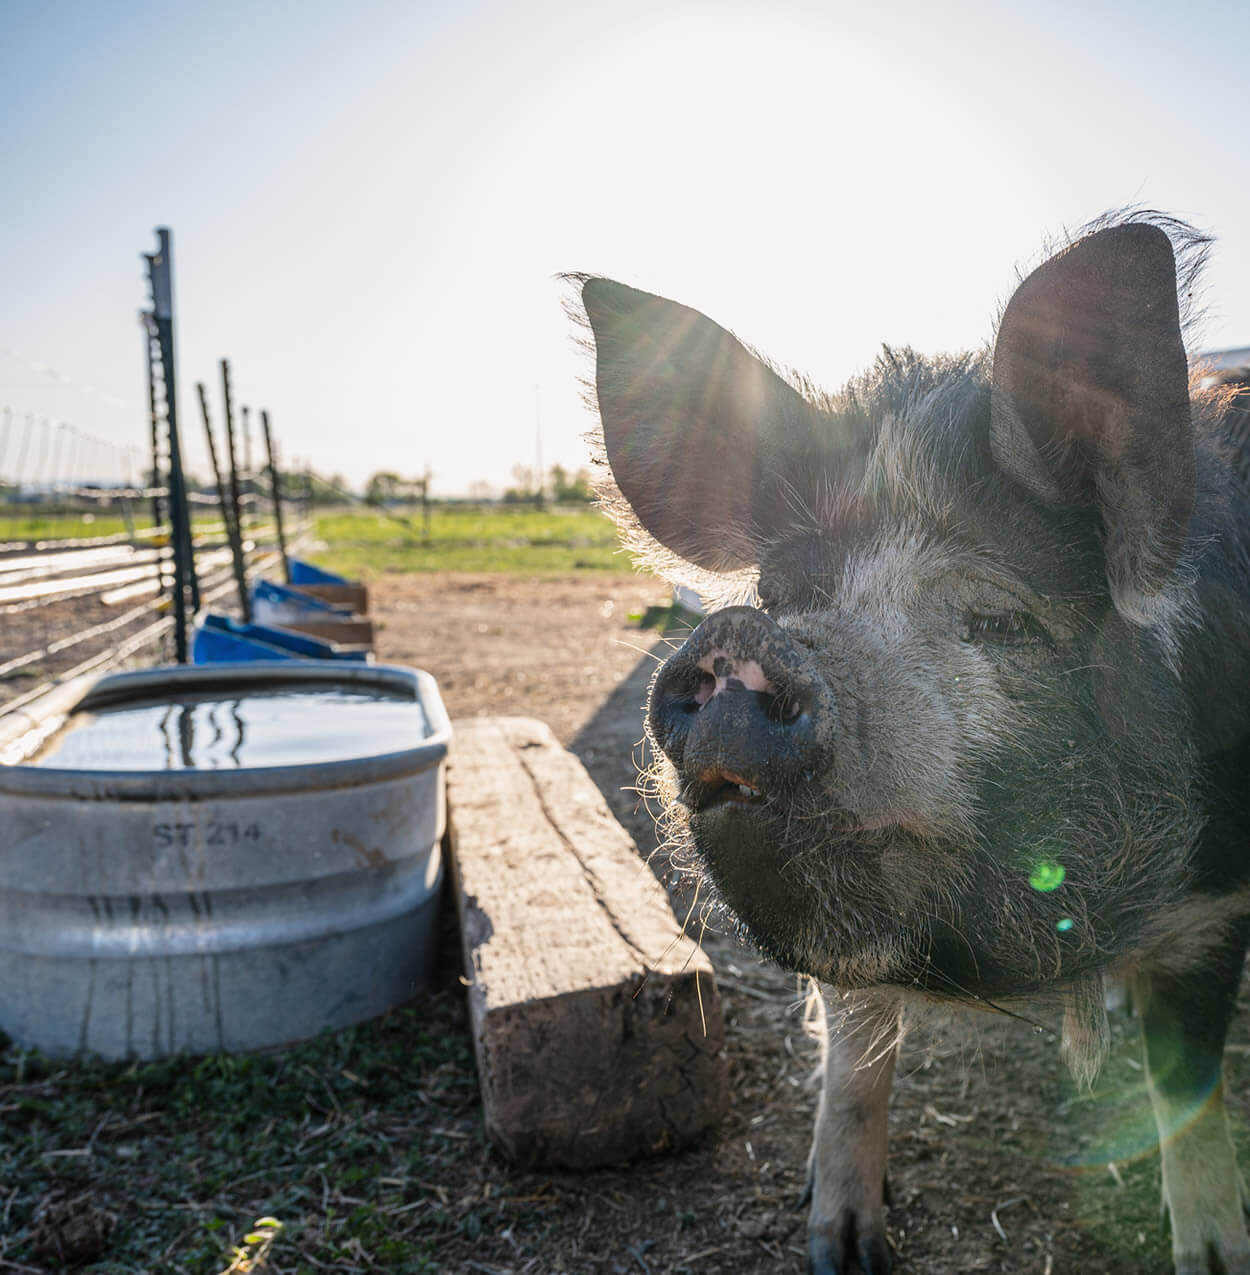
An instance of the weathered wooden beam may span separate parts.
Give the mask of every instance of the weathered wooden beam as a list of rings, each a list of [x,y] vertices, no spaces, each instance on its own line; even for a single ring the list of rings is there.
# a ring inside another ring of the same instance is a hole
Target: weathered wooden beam
[[[295,620],[282,620],[279,627],[290,629],[342,645],[355,645],[372,646],[374,642],[374,626],[371,620],[363,618],[323,619],[301,619]]]
[[[579,761],[563,749],[545,724],[528,718],[467,719],[456,724],[446,783],[453,883],[459,909],[472,1027],[488,1133],[504,1154],[520,1164],[589,1167],[681,1146],[719,1119],[728,1096],[721,1013],[710,961],[681,931],[661,887]]]
[[[343,584],[304,584],[286,586],[295,592],[316,598],[333,604],[350,605],[354,613],[360,616],[366,615],[368,611],[368,595],[367,586],[361,583],[352,582]]]

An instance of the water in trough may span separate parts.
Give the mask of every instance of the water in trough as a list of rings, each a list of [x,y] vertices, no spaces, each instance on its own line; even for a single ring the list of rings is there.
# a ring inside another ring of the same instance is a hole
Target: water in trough
[[[345,760],[417,747],[429,736],[429,725],[419,702],[378,687],[297,687],[271,690],[185,692],[163,696],[159,701],[132,701],[73,714],[64,727],[29,764],[56,769],[124,771],[169,771],[275,767]]]

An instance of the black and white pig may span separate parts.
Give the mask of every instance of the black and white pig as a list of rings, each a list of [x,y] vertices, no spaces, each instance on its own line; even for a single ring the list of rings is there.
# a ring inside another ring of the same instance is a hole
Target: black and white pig
[[[659,669],[650,694],[647,730],[665,762],[669,818],[746,936],[764,953],[821,981],[834,1011],[809,1170],[809,1265],[821,1275],[891,1270],[883,1220],[888,1100],[904,1003],[915,998],[997,1007],[1055,994],[1065,1003],[1064,1047],[1078,1075],[1090,1079],[1106,1046],[1103,976],[1127,979],[1141,1020],[1178,1275],[1250,1275],[1243,1188],[1224,1111],[1221,1059],[1250,929],[1250,493],[1245,486],[1248,412],[1226,390],[1192,391],[1181,320],[1207,241],[1173,219],[1138,212],[1098,223],[1023,279],[1002,314],[991,353],[932,359],[886,349],[871,372],[832,396],[780,372],[698,311],[602,278],[577,277],[594,342],[608,505],[639,552],[724,602]]]

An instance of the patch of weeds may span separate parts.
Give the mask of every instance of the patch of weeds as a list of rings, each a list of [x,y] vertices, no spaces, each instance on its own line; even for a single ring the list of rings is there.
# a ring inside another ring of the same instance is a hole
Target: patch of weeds
[[[355,1238],[386,1257],[387,1270],[422,1272],[435,1269],[428,1228],[421,1242],[409,1238],[414,1217],[396,1206],[425,1194],[428,1184],[406,1185],[416,1178],[442,1181],[450,1162],[429,1131],[446,1127],[477,1099],[474,1069],[459,998],[435,995],[372,1022],[270,1054],[164,1059],[148,1063],[114,1063],[85,1059],[70,1065],[10,1046],[0,1054],[0,1179],[16,1188],[5,1204],[11,1236],[5,1257],[31,1266],[37,1258],[32,1245],[37,1208],[49,1193],[79,1179],[119,1217],[96,1269],[103,1275],[150,1268],[152,1250],[170,1253],[162,1268],[172,1275],[217,1275],[232,1258],[226,1239],[256,1217],[279,1216],[291,1220],[280,1247],[298,1251],[278,1264],[298,1270],[341,1265],[340,1245]],[[234,1270],[257,1269],[266,1249],[247,1237],[261,1230],[247,1232]]]
[[[234,1246],[231,1263],[221,1275],[242,1275],[264,1268],[271,1247],[282,1230],[283,1224],[274,1217],[264,1217],[257,1220],[252,1231],[245,1235],[243,1244]]]
[[[213,1216],[198,1220],[193,1231],[179,1246],[180,1261],[185,1269],[197,1275],[215,1275],[222,1270],[224,1263],[230,1260],[227,1241],[232,1224],[222,1217]],[[158,1243],[160,1232],[153,1232],[153,1243]]]
[[[11,683],[42,680],[46,675],[45,666],[35,663],[9,672],[0,677],[0,682]]]
[[[631,612],[627,618],[641,629],[655,629],[667,634],[686,635],[701,623],[704,617],[687,609],[675,601],[665,605],[653,605],[640,612]]]
[[[436,1207],[431,1209],[425,1214],[423,1224],[426,1228],[439,1231],[445,1231],[451,1229],[451,1218],[448,1212],[442,1208]]]

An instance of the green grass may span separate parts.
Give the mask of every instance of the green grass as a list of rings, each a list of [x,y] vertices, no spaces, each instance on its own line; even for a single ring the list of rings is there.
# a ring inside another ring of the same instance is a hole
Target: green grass
[[[129,531],[121,515],[81,513],[15,513],[12,508],[2,508],[0,512],[0,542],[89,539],[119,535]],[[143,511],[136,510],[133,525],[136,531],[143,531],[154,526],[149,505],[144,504]],[[196,512],[193,516],[193,527],[220,524],[220,514],[213,512]]]
[[[0,1052],[0,1182],[7,1184],[7,1238],[0,1238],[0,1256],[27,1267],[46,1264],[36,1225],[42,1202],[89,1192],[93,1204],[117,1215],[110,1241],[90,1268],[97,1275],[159,1270],[170,1275],[213,1275],[224,1270],[261,1217],[276,1217],[283,1226],[274,1243],[273,1262],[286,1270],[382,1269],[411,1275],[437,1269],[430,1254],[450,1224],[430,1187],[443,1155],[482,1154],[483,1140],[472,1057],[458,1011],[437,995],[419,1008],[402,1008],[370,1023],[271,1054],[170,1059],[152,1063],[58,1062],[15,1048]]]
[[[562,506],[540,512],[530,507],[434,505],[427,534],[420,509],[392,511],[390,515],[365,507],[329,509],[315,517],[315,535],[327,548],[309,555],[317,564],[355,579],[383,571],[448,571],[559,574],[576,571],[627,571],[631,567],[610,521],[591,506]],[[0,541],[64,540],[110,536],[127,530],[120,515],[51,514],[34,509],[30,512],[0,511]],[[136,512],[136,528],[151,527],[151,519]],[[216,522],[216,513],[201,515],[197,521]]]
[[[101,537],[119,534],[128,530],[121,515],[68,513],[49,514],[37,511],[28,514],[6,509],[0,516],[0,541],[55,540]],[[134,524],[137,529],[149,528],[153,525],[150,514],[136,514]]]
[[[354,579],[381,571],[428,571],[511,572],[527,574],[562,573],[579,570],[626,571],[631,565],[620,549],[615,528],[606,517],[591,507],[563,507],[541,512],[531,508],[434,506],[426,540],[420,509],[397,511],[408,525],[370,509],[327,512],[316,517],[316,537],[328,546],[310,556],[317,564]]]

